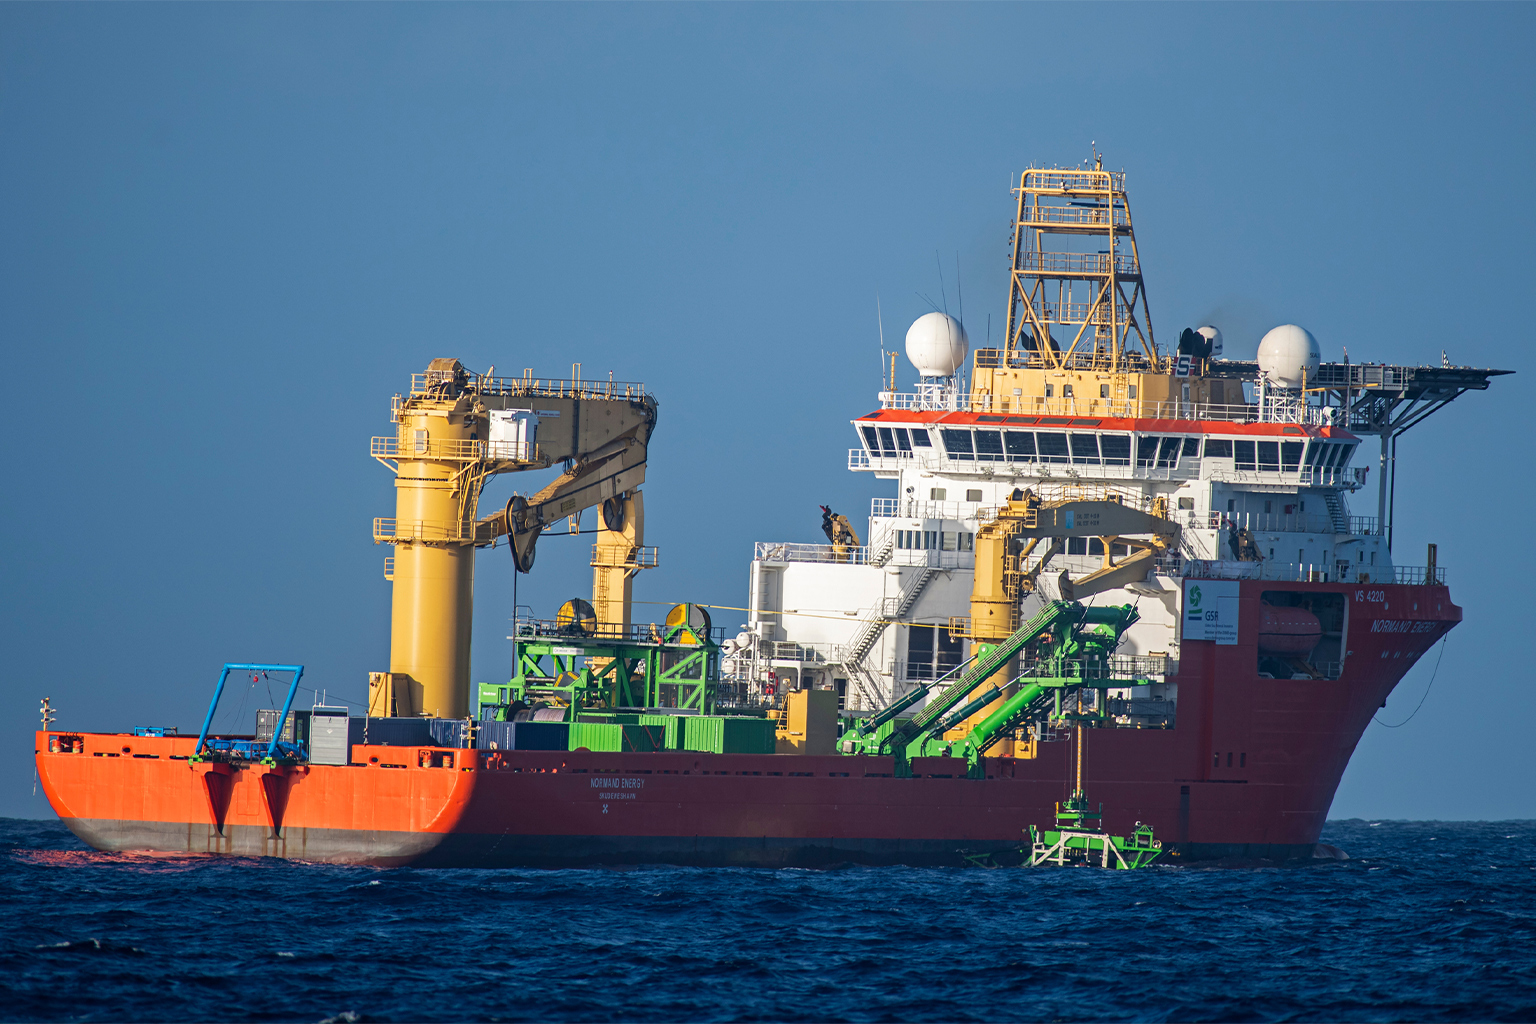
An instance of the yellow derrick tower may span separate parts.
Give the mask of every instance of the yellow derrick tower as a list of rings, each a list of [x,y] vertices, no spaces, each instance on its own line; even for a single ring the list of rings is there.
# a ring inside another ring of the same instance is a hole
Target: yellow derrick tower
[[[1205,404],[1242,403],[1239,383],[1205,378],[1203,360],[1160,355],[1155,342],[1123,172],[1106,171],[1096,155],[1093,168],[1049,168],[1024,170],[1015,191],[1017,206],[1012,235],[1009,305],[1003,347],[974,350],[971,382],[971,411],[1060,416],[1190,418]]]
[[[396,516],[374,519],[374,541],[394,546],[385,571],[393,586],[390,671],[370,674],[370,715],[461,717],[467,714],[475,549],[508,540],[517,572],[532,570],[539,535],[561,519],[576,520],[584,509],[602,505],[598,541],[594,549],[594,594],[599,622],[629,624],[631,576],[656,562],[655,550],[643,548],[640,484],[644,482],[648,440],[656,422],[656,401],[638,384],[580,380],[579,369],[568,381],[472,374],[456,359],[439,358],[413,378],[410,395],[394,397],[392,412],[396,436],[373,438],[370,453],[395,471]],[[481,518],[478,507],[485,481],[496,474],[551,467],[560,462],[565,471],[532,497],[514,494],[506,507]]]

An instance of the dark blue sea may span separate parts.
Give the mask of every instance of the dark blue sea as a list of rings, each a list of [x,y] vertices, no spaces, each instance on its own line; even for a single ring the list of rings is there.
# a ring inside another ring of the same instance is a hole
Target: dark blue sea
[[[1286,868],[1155,868],[1131,873],[1087,869],[603,870],[377,870],[258,860],[100,854],[90,851],[57,823],[1,819],[0,1019],[19,1021],[1075,1021],[1079,1020],[1528,1021],[1536,1019],[1536,822],[1452,823],[1339,821],[1323,835],[1351,859]]]

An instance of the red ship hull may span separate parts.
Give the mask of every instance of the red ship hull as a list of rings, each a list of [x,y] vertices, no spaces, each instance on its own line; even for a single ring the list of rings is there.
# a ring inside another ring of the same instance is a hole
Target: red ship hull
[[[237,767],[189,761],[194,739],[38,732],[38,772],[53,808],[75,833],[96,849],[279,857],[374,865],[541,866],[652,863],[810,867],[846,863],[961,864],[965,854],[1017,850],[1028,826],[1048,823],[1071,778],[1068,741],[1040,743],[1034,758],[988,758],[985,779],[967,779],[964,762],[948,758],[914,758],[912,778],[895,778],[892,757],[504,751],[354,746],[351,766]],[[1176,724],[1172,729],[1086,729],[1084,789],[1094,803],[1103,802],[1107,829],[1121,835],[1142,821],[1182,857],[1300,858],[1311,855],[1345,767],[1366,725],[1410,666],[1463,617],[1442,585],[1285,584],[1283,589],[1343,594],[1349,606],[1348,653],[1339,679],[1268,679],[1256,671],[1260,592],[1282,584],[1244,582],[1236,644],[1186,640],[1181,647]]]

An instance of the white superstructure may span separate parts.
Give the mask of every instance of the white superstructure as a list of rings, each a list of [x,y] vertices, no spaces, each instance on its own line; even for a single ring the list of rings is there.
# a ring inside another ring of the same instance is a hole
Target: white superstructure
[[[1317,339],[1296,324],[1279,326],[1261,339],[1258,363],[1220,361],[1222,333],[1213,326],[1183,332],[1176,351],[1164,354],[1153,340],[1122,175],[1097,169],[1028,171],[1020,178],[1005,345],[970,352],[963,326],[942,312],[926,314],[907,333],[907,350],[919,379],[914,392],[879,391],[877,409],[852,420],[857,445],[848,451],[848,469],[890,482],[886,495],[872,499],[862,545],[759,541],[751,565],[748,628],[728,646],[728,674],[758,692],[808,686],[837,688],[849,710],[878,708],[963,661],[975,566],[974,537],[1008,498],[1026,490],[1044,501],[1108,498],[1168,518],[1178,525],[1177,547],[1148,562],[1145,576],[1091,595],[1092,604],[1136,604],[1141,619],[1127,632],[1120,654],[1162,656],[1176,666],[1184,579],[1246,578],[1322,582],[1392,582],[1389,491],[1395,435],[1469,388],[1486,386],[1489,371],[1322,362]],[[1062,587],[1131,556],[1131,544],[1072,536],[1017,556],[1031,581],[1020,615],[1034,602],[1062,597]],[[1367,434],[1381,438],[1380,480],[1356,461],[1356,449]],[[1377,482],[1375,516],[1353,515],[1349,499]],[[1127,694],[1125,698],[1177,699],[1170,683]]]

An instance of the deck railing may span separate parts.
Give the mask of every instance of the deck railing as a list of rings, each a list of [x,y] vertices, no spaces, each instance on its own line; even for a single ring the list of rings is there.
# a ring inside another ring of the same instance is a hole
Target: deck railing
[[[1271,560],[1259,562],[1220,560],[1183,559],[1177,569],[1170,564],[1167,568],[1170,575],[1181,575],[1185,578],[1220,579],[1249,579],[1282,582],[1315,582],[1426,585],[1445,585],[1446,572],[1442,567],[1400,566],[1381,566],[1338,560],[1331,565],[1276,562]],[[1160,559],[1159,571],[1165,571]]]
[[[1231,526],[1237,528],[1246,528],[1255,533],[1299,533],[1332,534],[1336,532],[1332,518],[1324,514],[1300,513],[1263,513],[1186,511],[1178,514],[1177,521],[1186,528],[1214,530],[1223,530]],[[1377,517],[1348,516],[1345,532],[1350,535],[1373,536],[1382,533]]]

